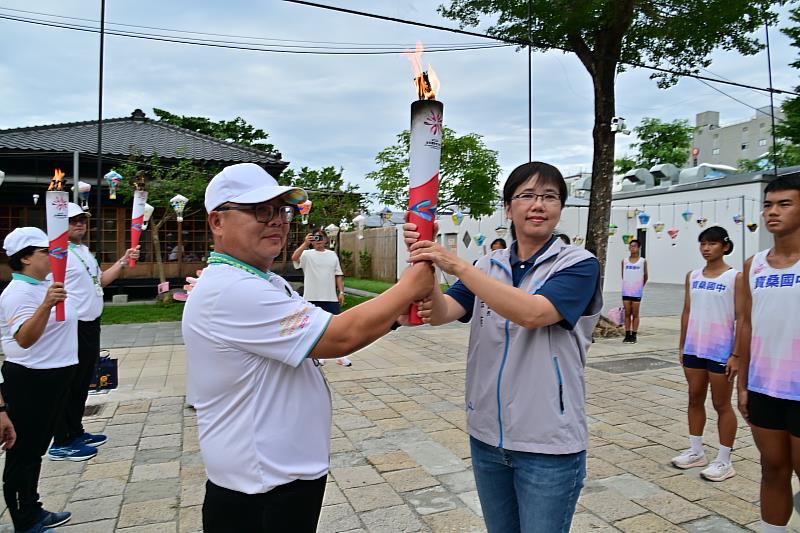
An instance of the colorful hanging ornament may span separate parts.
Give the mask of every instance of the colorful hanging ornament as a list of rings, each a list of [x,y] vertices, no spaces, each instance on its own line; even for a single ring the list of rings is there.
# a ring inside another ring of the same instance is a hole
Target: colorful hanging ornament
[[[335,248],[335,241],[338,234],[340,230],[339,227],[334,224],[330,224],[324,228],[324,230],[329,239],[329,245],[331,249]]]
[[[503,225],[501,225],[495,228],[495,234],[496,234],[498,238],[504,238],[508,231],[507,227]]]
[[[638,215],[638,220],[640,227],[647,227],[650,221],[651,217],[647,212],[643,211],[641,211]]]
[[[457,226],[460,226],[463,221],[464,217],[463,213],[459,210],[461,209],[456,208],[455,212],[452,215],[452,219],[453,223]]]
[[[144,209],[143,219],[142,226],[142,230],[146,230],[148,228],[149,222],[152,216],[155,209],[151,204],[146,203]]]
[[[653,227],[655,232],[657,236],[657,238],[661,238],[663,232],[665,228],[665,224],[664,223],[659,221],[659,222],[654,223]]]
[[[385,225],[386,225],[390,224],[392,213],[391,209],[386,206],[381,210],[380,214],[382,220],[384,224]]]
[[[618,227],[616,224],[611,223],[608,227],[608,233],[609,237],[613,236],[616,234]]]
[[[479,232],[478,234],[474,235],[474,240],[476,244],[476,246],[482,246],[485,241],[486,238],[484,234]]]
[[[297,205],[297,208],[301,217],[301,222],[303,225],[307,225],[309,221],[309,217],[310,211],[312,207],[312,201],[307,199],[307,200]]]
[[[678,228],[673,226],[667,230],[667,234],[668,234],[672,241],[672,246],[674,246],[678,243],[676,241],[679,233],[679,229]]]
[[[91,184],[81,181],[79,181],[77,185],[80,201],[80,205],[83,210],[87,211],[89,207],[88,203],[90,195],[91,188]]]
[[[708,221],[709,220],[705,217],[700,216],[696,221],[700,228],[704,228],[706,225]]]
[[[630,234],[623,234],[622,237],[623,243],[626,245],[630,244],[630,242],[634,239],[634,235]]]
[[[176,214],[177,223],[183,222],[183,214],[185,206],[188,202],[188,198],[182,195],[178,194],[170,199],[170,204]]]
[[[123,176],[118,173],[113,169],[105,174],[104,178],[108,184],[109,188],[109,199],[116,199],[116,190],[118,185],[120,181],[124,179]]]
[[[572,237],[572,244],[573,244],[577,246],[581,246],[584,242],[584,238],[580,235],[576,235]]]
[[[356,225],[357,231],[357,239],[364,239],[363,231],[366,224],[366,217],[360,214],[353,218],[352,222]]]
[[[630,208],[627,210],[627,214],[626,214],[628,219],[631,219],[635,218],[638,213],[638,210],[634,208]]]
[[[735,224],[740,225],[742,224],[744,219],[742,215],[741,214],[737,214],[733,216],[733,220]]]
[[[747,227],[750,232],[756,232],[758,228],[758,224],[755,222],[751,222],[747,224]]]
[[[690,210],[687,207],[687,210],[686,210],[681,213],[682,218],[687,222],[691,219],[694,213]]]

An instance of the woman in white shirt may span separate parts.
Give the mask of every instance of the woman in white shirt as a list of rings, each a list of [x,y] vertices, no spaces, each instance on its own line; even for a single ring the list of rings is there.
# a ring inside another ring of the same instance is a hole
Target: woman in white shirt
[[[77,315],[67,296],[63,283],[50,283],[45,279],[51,270],[48,249],[49,242],[46,234],[36,227],[15,228],[5,239],[3,244],[12,270],[12,280],[0,296],[0,327],[4,354],[2,395],[8,405],[8,415],[16,430],[17,436],[15,445],[7,450],[3,475],[4,497],[17,533],[32,533],[52,532],[52,527],[65,523],[72,516],[67,512],[49,512],[42,507],[37,490],[42,458],[52,438],[58,405],[62,402],[70,379],[77,365]],[[58,322],[55,318],[54,308],[59,301],[65,304],[65,320]]]

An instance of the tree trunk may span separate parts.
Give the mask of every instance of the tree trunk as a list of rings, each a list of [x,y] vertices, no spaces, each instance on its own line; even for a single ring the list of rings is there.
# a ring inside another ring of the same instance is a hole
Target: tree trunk
[[[160,245],[160,240],[158,236],[158,230],[161,228],[168,218],[168,216],[164,216],[155,226],[152,226],[151,237],[160,283],[164,283],[166,279],[163,262]],[[157,295],[157,300],[166,301],[169,296],[169,292]]]
[[[613,179],[615,135],[610,128],[612,118],[615,112],[615,82],[616,60],[599,57],[594,66],[593,84],[594,92],[594,115],[593,142],[594,150],[592,168],[592,182],[585,247],[596,255],[600,263],[600,282],[603,286],[608,240],[608,229],[611,211],[611,194]]]

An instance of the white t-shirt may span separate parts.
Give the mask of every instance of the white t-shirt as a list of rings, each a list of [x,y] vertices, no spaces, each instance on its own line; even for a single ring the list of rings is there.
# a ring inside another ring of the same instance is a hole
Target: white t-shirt
[[[44,300],[50,281],[42,282],[18,273],[12,273],[12,280],[0,296],[0,325],[1,341],[6,360],[23,366],[30,369],[45,369],[60,368],[77,364],[77,311],[69,296],[65,302],[65,320],[61,322],[55,321],[55,307],[53,307],[43,334],[33,345],[26,349],[19,346],[14,336],[26,321],[30,319]]]
[[[103,310],[103,296],[98,290],[102,272],[95,257],[85,245],[75,245],[71,243],[69,249],[65,282],[65,287],[78,312],[78,319],[82,321],[93,321],[101,315]]]
[[[304,275],[304,292],[303,296],[307,301],[338,302],[335,277],[343,274],[337,254],[330,250],[319,251],[311,249],[303,251],[299,262],[294,263],[295,268],[302,268]]]
[[[187,353],[188,386],[197,412],[200,446],[208,477],[216,485],[247,494],[263,493],[291,481],[317,479],[328,472],[331,413],[330,391],[320,370],[308,356],[324,332],[331,318],[330,314],[310,304],[295,292],[283,278],[271,273],[260,276],[231,265],[210,263],[189,295],[183,314],[182,331]],[[229,262],[241,264],[231,256],[212,254]]]

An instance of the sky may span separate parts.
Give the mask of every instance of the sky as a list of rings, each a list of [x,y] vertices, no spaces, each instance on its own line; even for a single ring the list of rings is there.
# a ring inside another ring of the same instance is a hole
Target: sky
[[[375,168],[375,154],[395,142],[398,133],[409,126],[409,105],[415,97],[408,60],[400,55],[350,56],[280,54],[220,49],[106,36],[103,117],[124,117],[137,107],[153,118],[153,106],[181,115],[203,115],[219,121],[240,116],[265,132],[292,168],[334,166],[344,168],[344,179],[371,193],[377,187],[363,176]],[[359,17],[274,0],[213,2],[206,0],[106,0],[106,21],[212,33],[308,41],[409,44],[419,41],[430,44],[486,42],[475,38]],[[99,35],[0,19],[0,129],[97,119]],[[497,150],[502,168],[501,183],[514,167],[527,160],[528,137],[527,53],[505,48],[425,54],[424,61],[433,65],[443,83],[438,98],[445,103],[445,123],[459,134],[481,134],[489,148]],[[533,54],[533,159],[555,164],[566,175],[591,170],[593,111],[591,78],[574,55],[555,51]],[[668,90],[659,89],[644,70],[630,70],[618,75],[616,92],[617,110],[631,129],[645,116],[665,120],[686,119],[693,125],[696,112],[717,110],[723,125],[750,119],[756,112],[751,108],[769,105],[768,94],[720,85],[720,89],[749,105],[742,104],[692,79],[684,79]],[[437,0],[325,0],[326,4],[452,27],[458,26],[436,14]],[[766,53],[745,57],[733,52],[717,51],[707,74],[753,85],[768,87]],[[12,9],[99,20],[100,3],[83,0],[0,0],[0,15],[29,16]],[[797,85],[797,71],[787,65],[798,56],[786,37],[774,28],[770,32],[774,87],[788,89]],[[633,136],[617,135],[617,157],[629,154]],[[786,8],[781,13],[780,27],[789,24]]]

